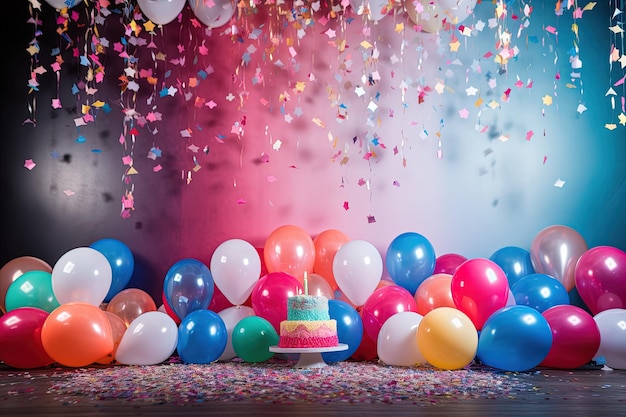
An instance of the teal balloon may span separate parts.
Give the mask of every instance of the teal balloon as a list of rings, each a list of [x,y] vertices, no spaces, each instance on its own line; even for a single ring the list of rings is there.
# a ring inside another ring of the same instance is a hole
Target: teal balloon
[[[52,276],[50,272],[33,270],[25,272],[14,281],[10,285],[5,296],[5,306],[7,312],[23,307],[35,307],[50,313],[60,305],[53,292],[52,285]]]
[[[104,301],[108,302],[118,293],[126,288],[134,272],[134,258],[133,254],[127,245],[117,239],[109,238],[104,238],[92,243],[90,247],[103,254],[107,259],[111,267],[112,273],[112,279],[110,288],[105,297]]]
[[[196,310],[187,315],[181,322],[178,329],[177,351],[179,356],[184,363],[206,364],[211,363],[219,359],[226,347],[228,339],[228,332],[225,324],[221,317],[216,313],[210,310]]]
[[[501,308],[495,312],[488,318],[480,331],[477,352],[477,357],[483,364],[497,369],[514,372],[531,370],[541,364],[548,354],[552,346],[553,337],[551,328],[545,317],[539,312],[531,307],[515,305]]]
[[[241,319],[238,324],[234,327],[232,334],[232,344],[235,354],[245,362],[256,363],[264,362],[273,357],[274,353],[269,351],[270,347],[278,344],[279,336],[271,323],[267,320],[259,316],[251,316]]]

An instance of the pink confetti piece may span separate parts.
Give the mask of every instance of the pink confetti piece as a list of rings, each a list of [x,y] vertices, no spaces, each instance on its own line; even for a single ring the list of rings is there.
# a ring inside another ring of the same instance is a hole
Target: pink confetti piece
[[[529,130],[528,132],[527,130],[526,136],[526,140],[529,141],[530,141],[534,134],[535,133],[531,130]]]
[[[67,189],[63,191],[66,196],[70,197],[76,194],[74,193],[76,192],[71,191],[73,190]]]
[[[247,204],[247,201],[244,199],[240,199],[242,198],[238,199],[237,198],[237,203],[238,205],[242,205]]]
[[[344,210],[347,210],[345,211],[349,210],[349,205],[348,201],[344,201],[343,206]]]
[[[24,167],[29,170],[33,170],[36,165],[32,159],[27,159],[26,161],[25,159]]]

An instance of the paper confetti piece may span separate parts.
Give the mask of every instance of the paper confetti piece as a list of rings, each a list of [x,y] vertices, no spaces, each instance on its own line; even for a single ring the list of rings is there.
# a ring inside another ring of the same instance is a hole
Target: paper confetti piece
[[[66,196],[70,197],[76,194],[74,193],[76,192],[71,191],[73,190],[68,189],[63,191]]]
[[[24,167],[29,170],[33,170],[36,165],[32,159],[26,159],[24,163]]]
[[[555,181],[554,187],[561,188],[565,185],[565,181],[559,178],[556,182]]]

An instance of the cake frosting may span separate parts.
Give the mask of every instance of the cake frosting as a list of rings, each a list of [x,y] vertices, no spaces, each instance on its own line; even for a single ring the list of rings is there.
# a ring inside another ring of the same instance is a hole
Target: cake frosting
[[[338,345],[337,326],[336,320],[330,318],[329,313],[328,299],[324,296],[301,295],[297,295],[288,298],[287,307],[287,320],[280,322],[279,339],[278,347],[287,348],[310,348],[333,347]]]

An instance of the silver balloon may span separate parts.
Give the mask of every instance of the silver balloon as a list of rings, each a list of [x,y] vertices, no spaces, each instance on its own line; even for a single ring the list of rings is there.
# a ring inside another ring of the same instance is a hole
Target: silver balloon
[[[564,286],[568,292],[575,287],[575,270],[576,264],[581,255],[587,251],[588,247],[583,237],[575,230],[569,227],[560,225],[556,225],[543,228],[534,238],[532,242],[530,251],[531,261],[536,272],[549,275],[560,281]]]

